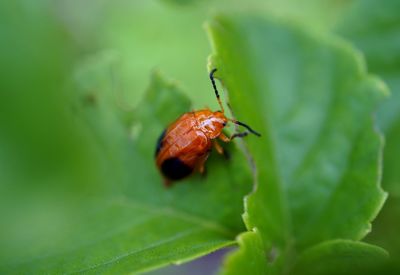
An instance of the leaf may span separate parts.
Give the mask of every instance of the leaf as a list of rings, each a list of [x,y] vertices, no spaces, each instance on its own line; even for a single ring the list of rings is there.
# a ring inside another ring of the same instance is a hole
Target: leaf
[[[380,168],[381,139],[373,127],[372,113],[387,91],[380,80],[367,74],[363,61],[350,46],[337,38],[315,34],[283,22],[245,16],[220,16],[209,22],[208,28],[214,52],[210,65],[219,69],[217,77],[222,80],[228,91],[235,114],[262,133],[262,139],[250,138],[245,141],[257,168],[257,190],[246,199],[244,219],[248,229],[257,228],[262,237],[266,251],[276,251],[277,256],[275,263],[282,270],[282,264],[289,267],[300,252],[316,244],[333,239],[361,240],[369,231],[371,222],[377,214],[387,196],[379,186]]]
[[[169,4],[173,4],[179,6],[187,6],[195,4],[198,4],[196,3],[197,1],[195,0],[162,0],[165,2]]]
[[[388,260],[388,253],[382,248],[364,243],[345,240],[333,240],[318,244],[307,249],[300,255],[295,264],[290,270],[290,274],[322,274],[326,275],[331,274],[377,274]],[[273,262],[275,255],[273,251],[270,255],[266,255],[260,234],[255,230],[242,233],[238,238],[239,249],[227,256],[224,263],[223,274],[243,274],[250,271],[253,274],[276,274],[277,270],[271,269],[273,266],[267,266],[269,262]]]
[[[390,195],[382,210],[377,218],[374,222],[374,230],[367,237],[367,241],[383,247],[388,250],[393,261],[397,262],[397,260],[400,256],[400,239],[398,238],[398,234],[400,226],[400,222],[398,218],[400,215],[400,198]]]
[[[354,2],[338,22],[334,30],[348,39],[358,48],[362,51],[365,56],[370,70],[383,78],[391,90],[391,97],[383,104],[378,113],[379,124],[385,131],[385,147],[384,154],[383,187],[390,192],[390,196],[381,213],[374,222],[374,231],[367,237],[367,241],[380,245],[389,251],[392,259],[396,264],[397,274],[399,269],[396,260],[400,254],[400,245],[397,234],[400,228],[398,221],[400,205],[400,172],[398,168],[400,149],[399,141],[400,137],[400,43],[399,37],[400,29],[400,19],[397,12],[400,8],[400,2],[391,0],[380,2],[363,0]]]
[[[189,110],[189,101],[174,84],[167,82],[157,72],[152,76],[150,86],[142,103],[130,116],[123,113],[117,105],[119,92],[110,74],[110,66],[113,62],[113,54],[104,53],[82,62],[75,76],[77,84],[72,111],[76,121],[92,144],[92,166],[97,167],[99,181],[93,184],[93,195],[76,201],[64,198],[65,211],[55,209],[54,202],[44,205],[42,209],[54,209],[54,216],[61,220],[60,225],[54,224],[54,234],[36,236],[37,241],[28,239],[20,244],[28,249],[19,249],[0,263],[0,273],[113,273],[142,272],[172,263],[181,263],[233,244],[235,236],[244,229],[240,215],[243,211],[243,196],[251,190],[251,178],[246,159],[233,144],[229,147],[233,158],[229,161],[214,153],[207,163],[208,173],[206,179],[196,175],[167,189],[163,186],[162,179],[154,163],[154,152],[157,138],[165,127],[179,115]],[[34,224],[40,225],[43,218],[38,211]],[[31,226],[31,218],[23,224],[25,229]],[[20,232],[15,238],[22,238],[25,232]],[[9,230],[22,227],[8,225]]]
[[[230,253],[226,258],[224,263],[225,267],[222,274],[245,274],[251,271],[251,274],[268,274],[268,270],[266,260],[267,256],[266,256],[262,239],[258,231],[255,229],[254,231],[250,231],[243,233],[238,236],[237,241],[241,249],[236,250],[234,253]]]
[[[386,251],[379,247],[359,242],[344,240],[334,240],[319,244],[308,249],[302,253],[293,269],[293,274],[306,274],[310,275],[315,274],[372,274],[370,272],[378,269],[382,264],[386,262],[388,255]]]
[[[385,151],[383,181],[384,187],[388,189],[390,193],[397,196],[400,195],[400,173],[398,168],[400,147],[398,142],[400,135],[400,43],[399,35],[400,31],[400,19],[397,12],[400,8],[400,2],[395,0],[391,0],[380,2],[369,0],[359,0],[354,2],[338,22],[334,30],[351,41],[358,48],[362,51],[366,58],[369,69],[383,78],[390,88],[392,93],[390,99],[386,100],[378,112],[378,117],[380,125],[385,131],[387,141]]]

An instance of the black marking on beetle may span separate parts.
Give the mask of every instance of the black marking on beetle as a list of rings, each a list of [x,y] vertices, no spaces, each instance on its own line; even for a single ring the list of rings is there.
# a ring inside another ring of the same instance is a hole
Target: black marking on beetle
[[[161,149],[163,145],[163,140],[165,136],[166,132],[166,128],[159,137],[157,141],[156,149],[155,154],[155,156],[156,158]]]
[[[173,157],[165,160],[161,165],[161,170],[164,176],[171,180],[179,180],[184,178],[188,176],[192,173],[193,169],[184,163],[178,158],[177,157]]]

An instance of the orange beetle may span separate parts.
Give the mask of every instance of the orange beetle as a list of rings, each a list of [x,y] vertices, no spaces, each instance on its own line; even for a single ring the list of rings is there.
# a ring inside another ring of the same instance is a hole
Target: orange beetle
[[[160,170],[165,180],[165,186],[170,186],[172,182],[182,179],[190,175],[195,171],[204,172],[204,165],[209,155],[213,144],[218,153],[224,154],[224,150],[216,139],[218,138],[225,142],[229,142],[235,138],[240,137],[244,137],[251,133],[262,136],[247,125],[234,119],[227,118],[224,113],[224,109],[214,80],[214,74],[218,69],[213,69],[210,74],[210,79],[216,95],[221,111],[212,112],[211,110],[207,109],[196,111],[188,112],[182,115],[165,130],[158,139],[155,156],[156,158],[156,163]],[[228,122],[229,122],[245,127],[248,131],[233,134],[232,136],[228,137],[221,132]]]

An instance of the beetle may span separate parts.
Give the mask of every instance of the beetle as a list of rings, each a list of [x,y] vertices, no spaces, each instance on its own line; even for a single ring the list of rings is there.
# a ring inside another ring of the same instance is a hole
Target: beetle
[[[167,188],[174,182],[186,178],[196,171],[204,173],[204,165],[210,153],[213,145],[218,153],[224,154],[224,150],[218,142],[217,138],[225,142],[229,142],[236,138],[244,137],[251,133],[260,137],[261,135],[244,123],[234,119],[229,118],[225,116],[224,109],[215,83],[214,76],[217,69],[213,69],[209,75],[215,94],[221,110],[214,112],[207,108],[202,110],[187,112],[182,115],[165,129],[157,141],[155,156],[156,164],[164,178],[164,183]],[[245,127],[247,131],[235,133],[229,137],[225,135],[222,131],[229,121],[240,126]]]

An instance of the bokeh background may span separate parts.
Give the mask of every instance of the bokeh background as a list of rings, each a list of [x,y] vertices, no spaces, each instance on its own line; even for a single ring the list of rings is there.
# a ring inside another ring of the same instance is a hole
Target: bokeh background
[[[207,106],[213,108],[217,107],[207,74],[207,58],[211,50],[203,24],[216,11],[249,12],[286,17],[317,31],[326,32],[334,28],[343,12],[356,1],[349,0],[305,1],[300,5],[295,1],[186,0],[119,0],[115,1],[43,0],[18,0],[0,2],[0,237],[0,256],[11,257],[28,243],[49,235],[56,239],[60,229],[69,226],[66,221],[73,219],[80,204],[87,198],[114,191],[118,188],[102,177],[100,172],[103,164],[95,161],[96,149],[85,128],[70,115],[71,100],[74,96],[72,87],[79,81],[81,72],[93,66],[107,68],[102,80],[112,87],[121,109],[133,109],[139,103],[149,83],[151,71],[156,69],[166,73],[170,79],[175,79],[192,101],[195,108]],[[372,233],[367,237],[367,241],[383,246],[395,257],[400,255],[400,240],[396,235],[400,228],[400,201],[397,197],[399,188],[392,185],[388,189],[394,190],[383,210],[374,224]],[[186,272],[191,269],[199,270],[200,266],[209,272],[218,268],[222,253],[217,253],[190,264],[156,272],[158,274]],[[387,27],[398,26],[392,31],[400,33],[400,15],[387,14],[393,22],[398,22]],[[396,143],[395,139],[398,129],[390,130],[391,143]],[[392,90],[394,96],[388,101],[398,101],[398,91]],[[396,157],[390,157],[391,166],[396,166]],[[392,43],[400,49],[398,38]],[[399,61],[395,67],[400,67]]]

